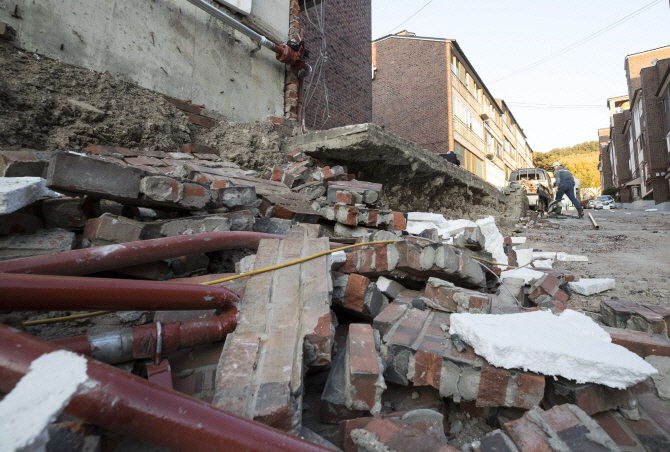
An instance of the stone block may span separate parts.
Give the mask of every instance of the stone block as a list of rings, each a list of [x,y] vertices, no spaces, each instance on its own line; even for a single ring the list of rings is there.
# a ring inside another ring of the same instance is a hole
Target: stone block
[[[47,172],[47,186],[53,190],[87,194],[109,199],[125,198],[136,199],[139,194],[142,171],[132,168],[125,167],[93,158],[67,153],[57,152],[52,155]]]
[[[56,195],[47,188],[45,180],[39,177],[2,177],[0,180],[0,215],[12,213],[39,200]]]
[[[45,176],[46,171],[48,164],[48,160],[40,153],[36,151],[23,150],[17,151],[0,151],[0,177],[37,177],[41,178]]]
[[[0,237],[0,260],[14,259],[39,255],[53,254],[66,251],[70,251],[74,246],[76,237],[74,233],[61,229],[51,229],[37,232],[33,234],[19,235],[13,235]]]

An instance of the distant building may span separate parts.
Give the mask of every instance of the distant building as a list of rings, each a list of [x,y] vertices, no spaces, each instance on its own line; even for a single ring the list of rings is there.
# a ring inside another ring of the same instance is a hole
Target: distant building
[[[657,149],[657,143],[650,143],[649,130],[658,128],[656,108],[650,118],[654,122],[648,127],[647,121],[647,108],[654,106],[656,102],[654,98],[656,89],[651,86],[655,84],[651,79],[651,72],[647,72],[647,87],[643,90],[643,78],[641,72],[644,68],[651,66],[655,60],[670,58],[670,45],[660,48],[641,52],[627,56],[625,60],[625,67],[631,113],[631,118],[626,123],[624,127],[628,137],[630,153],[630,166],[632,179],[629,183],[633,191],[633,197],[649,198],[651,193],[656,203],[668,201],[668,191],[667,184],[662,184],[660,172],[666,173],[668,168],[664,164],[662,170],[658,166],[660,159],[657,155],[652,161],[651,148]],[[658,135],[654,131],[654,136]]]
[[[413,33],[404,31],[372,41],[373,85],[373,122],[404,138],[416,142],[433,153],[455,152],[461,162],[461,166],[495,186],[504,186],[512,169],[533,167],[532,151],[522,130],[504,101],[496,98],[491,94],[465,55],[456,40],[417,36]]]
[[[610,138],[610,128],[598,129],[599,147],[599,168],[601,179],[601,186],[603,190],[609,187],[614,186],[613,179],[612,161],[610,155],[610,149],[613,147]]]

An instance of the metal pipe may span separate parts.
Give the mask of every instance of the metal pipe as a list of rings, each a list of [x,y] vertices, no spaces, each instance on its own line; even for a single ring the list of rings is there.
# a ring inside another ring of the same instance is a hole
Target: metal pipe
[[[284,239],[283,235],[236,231],[234,232],[220,232],[186,235],[89,248],[48,255],[43,255],[4,261],[0,262],[0,273],[21,273],[67,275],[73,276],[90,274],[182,256],[229,249],[256,249],[261,239]]]
[[[70,251],[48,255],[42,255],[4,261],[0,262],[0,273],[23,273],[49,275],[68,275],[73,276],[90,274],[182,256],[231,249],[256,249],[261,239],[283,239],[284,235],[236,231],[234,232],[218,232],[179,236],[118,244]],[[331,249],[342,246],[340,243],[330,242]]]
[[[275,52],[275,44],[265,37],[246,26],[204,0],[187,0],[192,4],[218,19],[255,41],[261,46],[265,47]]]
[[[52,343],[75,352],[109,364],[117,364],[130,361],[134,359],[147,359],[155,357],[158,351],[158,331],[155,323],[103,333],[86,335],[51,341]],[[238,312],[237,308],[230,308],[219,315],[204,319],[196,319],[178,322],[173,322],[162,325],[160,337],[162,341],[160,353],[163,358],[182,349],[218,342],[224,339],[237,325]]]
[[[589,211],[588,215],[589,219],[591,222],[594,228],[594,229],[599,230],[599,226],[596,222],[591,213]]]
[[[224,308],[239,301],[239,297],[227,288],[195,284],[184,284],[154,281],[148,281],[42,275],[0,274],[0,311],[83,310],[171,310]]]
[[[150,442],[161,447],[182,451],[267,451],[328,452],[324,448],[272,428],[232,414],[183,394],[164,388],[106,364],[87,358],[88,384],[82,384],[65,408],[65,413],[114,432]],[[0,324],[0,392],[9,393],[20,379],[28,372],[31,362],[44,354],[59,350],[58,346]]]

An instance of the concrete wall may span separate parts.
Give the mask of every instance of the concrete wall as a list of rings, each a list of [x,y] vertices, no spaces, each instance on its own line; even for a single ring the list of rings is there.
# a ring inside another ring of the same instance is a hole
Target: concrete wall
[[[283,116],[284,65],[276,61],[274,53],[264,48],[251,58],[249,51],[256,47],[251,40],[184,0],[0,0],[0,20],[8,23],[17,30],[17,46],[67,63],[101,72],[107,71],[121,79],[181,99],[187,99],[223,114],[232,122],[265,120],[268,115]],[[282,36],[288,27],[289,0],[254,0],[250,18],[276,36]],[[20,18],[13,17],[16,9]]]

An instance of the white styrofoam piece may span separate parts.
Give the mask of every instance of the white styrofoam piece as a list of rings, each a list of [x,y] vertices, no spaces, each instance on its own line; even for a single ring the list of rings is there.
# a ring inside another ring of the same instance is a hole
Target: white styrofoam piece
[[[12,390],[0,403],[0,451],[34,451],[43,450],[49,439],[47,428],[63,410],[80,386],[89,382],[86,358],[63,349],[40,356],[32,362],[27,373],[23,376]]]
[[[523,279],[526,285],[531,285],[535,281],[541,278],[546,273],[530,269],[532,268],[524,267],[526,268],[515,269],[503,271],[500,278],[506,278],[510,277],[519,278]]]
[[[504,251],[504,238],[496,226],[494,216],[490,216],[483,219],[477,220],[476,224],[480,229],[485,238],[485,250],[492,254],[493,260],[502,264],[507,264],[508,262],[507,256]]]
[[[492,365],[509,369],[521,369],[551,376],[560,376],[582,383],[590,382],[622,389],[629,387],[657,373],[656,369],[637,355],[618,345],[612,344],[609,334],[586,315],[568,309],[558,316],[548,311],[537,311],[526,313],[498,315],[484,314],[451,314],[450,334],[456,334]]]
[[[511,243],[514,245],[525,244],[527,240],[527,237],[511,237]]]
[[[557,253],[556,254],[556,260],[560,261],[573,262],[588,262],[588,258],[587,256],[577,255],[571,255],[563,252],[559,252]]]
[[[426,212],[409,212],[407,219],[408,221],[427,222],[434,223],[437,227],[447,222],[446,218],[442,214],[438,214]]]
[[[393,280],[380,276],[377,281],[377,288],[385,295],[391,299],[395,299],[399,293],[406,289],[405,287],[399,283]]]
[[[655,208],[650,208],[652,209],[645,209],[645,212],[656,212],[659,210]]]
[[[555,259],[557,253],[555,252],[534,252],[533,255],[533,259]]]
[[[437,228],[435,224],[430,222],[411,221],[407,221],[406,229],[405,230],[409,233],[415,235],[419,235],[424,231],[430,229],[435,229]]]
[[[529,264],[533,261],[533,249],[517,249],[516,252],[517,262],[517,266],[523,267]]]
[[[568,283],[570,289],[575,292],[584,295],[591,295],[615,288],[615,280],[610,278],[593,278],[591,279],[585,278],[580,279],[580,280]]]
[[[41,199],[48,197],[60,196],[53,192],[46,187],[46,180],[38,177],[0,177],[0,214],[6,214],[11,213]]]
[[[536,259],[532,261],[532,266],[535,268],[552,269],[553,267],[553,259]]]

